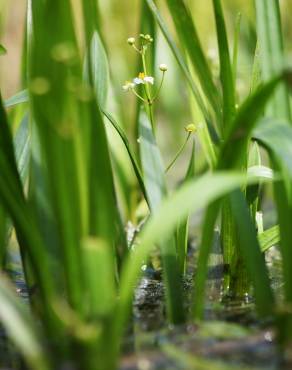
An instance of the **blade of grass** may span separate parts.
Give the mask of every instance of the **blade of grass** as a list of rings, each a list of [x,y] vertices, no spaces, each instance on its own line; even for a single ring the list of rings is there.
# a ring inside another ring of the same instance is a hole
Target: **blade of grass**
[[[262,252],[266,252],[270,247],[274,246],[280,242],[280,230],[279,225],[276,225],[266,230],[258,235],[258,238]]]
[[[124,266],[121,280],[120,291],[120,297],[115,318],[115,333],[114,337],[117,342],[114,344],[117,352],[119,347],[119,342],[131,309],[131,303],[134,290],[141,273],[141,267],[149,254],[154,249],[155,244],[167,239],[175,229],[179,221],[186,218],[188,214],[195,212],[205,207],[212,202],[228,193],[232,190],[246,182],[246,176],[241,174],[230,172],[225,172],[204,175],[198,179],[192,180],[185,184],[170,197],[164,201],[160,208],[150,218],[143,230],[139,238],[140,242],[139,247],[135,249],[134,253],[129,257]],[[249,180],[254,182],[254,179]]]
[[[265,0],[255,0],[257,25],[259,47],[262,54],[261,62],[262,66],[263,80],[267,81],[277,73],[281,72],[284,66],[284,51],[281,24],[280,8],[278,0],[273,1]],[[269,108],[268,114],[272,115],[278,118],[286,119],[291,122],[291,115],[288,91],[286,86],[282,83],[278,87],[275,93]]]
[[[164,167],[162,160],[152,129],[151,124],[145,111],[141,109],[139,123],[139,131],[141,160],[147,197],[149,201],[151,213],[155,214],[167,194],[167,190],[164,173]],[[168,242],[164,241],[159,244],[161,251],[166,289],[166,295],[168,315],[169,320],[173,323],[179,323],[184,320],[184,316],[182,304],[182,297],[180,277],[177,261],[177,254],[174,235],[170,235]]]
[[[292,129],[284,122],[279,121],[274,123],[269,120],[263,120],[255,131],[253,136],[268,150],[273,164],[280,173],[283,180],[274,184],[274,191],[278,212],[278,216],[280,228],[280,236],[281,240],[280,244],[280,248],[282,255],[283,263],[284,283],[285,295],[287,302],[292,302],[292,287],[290,283],[292,278],[292,255],[291,244],[292,233],[290,221],[292,216],[292,201],[291,194],[292,172],[292,151],[291,147],[292,135]]]
[[[215,85],[213,80],[212,75],[202,48],[190,11],[182,0],[167,0],[167,4],[173,19],[180,40],[187,52],[194,68],[197,73],[203,91],[207,99],[214,111],[219,122],[221,122],[220,105],[220,97],[218,93],[218,90]]]
[[[152,12],[173,54],[176,59],[179,66],[189,85],[191,91],[193,95],[195,101],[192,105],[192,107],[195,103],[196,109],[196,117],[203,117],[199,119],[200,125],[198,129],[198,134],[202,143],[203,149],[205,153],[206,157],[211,168],[215,167],[216,159],[215,150],[212,141],[207,124],[206,123],[207,121],[210,125],[212,121],[211,116],[203,100],[200,92],[195,83],[191,73],[188,68],[188,63],[186,62],[184,57],[176,45],[167,26],[157,8],[153,0],[146,0],[149,8]]]
[[[14,106],[19,104],[28,102],[29,98],[28,93],[29,92],[25,89],[16,94],[10,98],[4,101],[4,105],[6,108]]]
[[[213,7],[215,16],[217,35],[217,39],[219,52],[220,66],[220,78],[222,87],[223,99],[223,133],[227,131],[235,114],[235,93],[233,75],[228,43],[227,34],[223,12],[221,2],[220,0],[213,0]]]
[[[147,201],[147,195],[145,187],[144,182],[140,168],[134,152],[131,148],[130,144],[126,135],[126,134],[123,129],[112,116],[107,112],[103,110],[103,113],[108,120],[112,125],[120,137],[124,144],[129,156],[130,161],[131,161],[133,168],[142,192],[146,201]]]
[[[0,275],[0,320],[6,331],[12,341],[20,351],[29,367],[33,370],[48,370],[52,368],[47,354],[42,343],[44,339],[41,337],[40,328],[35,323],[34,318],[29,313],[26,307],[22,305],[14,294],[12,288],[3,276]]]
[[[177,241],[178,261],[180,273],[181,275],[185,275],[186,271],[186,264],[188,241],[188,237],[189,231],[188,233],[189,221],[189,214],[185,219],[180,221],[177,227],[176,234]],[[193,141],[193,146],[191,156],[188,167],[187,172],[184,179],[184,184],[194,178],[195,172],[195,141]]]

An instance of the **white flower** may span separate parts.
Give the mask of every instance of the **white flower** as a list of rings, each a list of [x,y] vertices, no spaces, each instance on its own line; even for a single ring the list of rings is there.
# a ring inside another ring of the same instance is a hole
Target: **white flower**
[[[166,72],[168,70],[168,66],[165,64],[160,64],[159,68],[162,72]]]
[[[144,76],[146,75],[142,72],[143,73],[139,73],[138,77],[134,78],[133,82],[135,85],[144,84],[148,83],[152,85],[154,84],[154,78],[150,76]]]
[[[131,46],[135,44],[135,38],[133,37],[131,37],[127,39],[127,43]]]
[[[135,84],[129,81],[126,81],[124,85],[123,84],[122,89],[126,92],[127,92],[135,88]]]

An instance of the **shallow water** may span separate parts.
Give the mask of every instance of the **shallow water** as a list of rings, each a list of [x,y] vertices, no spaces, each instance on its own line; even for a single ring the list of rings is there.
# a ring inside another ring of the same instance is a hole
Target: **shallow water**
[[[256,316],[253,301],[241,302],[227,299],[220,303],[221,295],[221,281],[223,269],[220,263],[220,255],[214,250],[210,260],[210,268],[206,294],[205,321],[199,325],[190,324],[174,327],[167,324],[165,316],[164,291],[163,283],[160,274],[147,270],[136,290],[133,308],[133,327],[125,337],[124,350],[120,370],[198,370],[210,369],[214,370],[249,369],[292,369],[292,362],[289,358],[292,351],[287,351],[288,360],[284,363],[278,353],[271,321],[260,321]],[[7,343],[4,331],[0,329],[0,370],[14,369],[16,363],[18,369],[20,361],[12,347]],[[278,294],[278,299],[281,299],[281,273],[279,252],[273,247],[266,257],[274,289]],[[15,284],[17,294],[27,303],[28,294],[18,261],[14,260],[9,273]],[[183,281],[184,292],[186,300],[186,310],[190,309],[193,275],[196,267],[190,264],[187,277]],[[191,250],[192,257],[195,250]]]

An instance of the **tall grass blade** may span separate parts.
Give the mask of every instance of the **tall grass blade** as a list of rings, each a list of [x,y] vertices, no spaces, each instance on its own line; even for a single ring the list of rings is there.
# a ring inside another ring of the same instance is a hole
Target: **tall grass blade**
[[[226,27],[222,7],[220,0],[213,0],[213,5],[215,17],[217,33],[217,39],[219,52],[220,66],[220,78],[222,87],[223,101],[223,132],[228,128],[235,114],[235,94],[233,74],[232,67],[229,50]]]
[[[167,194],[167,190],[164,173],[164,167],[161,156],[154,137],[150,121],[145,111],[141,108],[139,123],[140,153],[146,191],[149,202],[150,208],[152,214],[156,213]],[[176,247],[174,235],[170,234],[167,241],[163,241],[159,244],[161,251],[166,289],[166,296],[169,320],[174,323],[181,323],[184,319],[181,286]]]
[[[217,116],[217,118],[221,123],[220,114],[220,96],[213,80],[212,75],[205,56],[190,12],[183,0],[167,0],[168,7],[172,16],[180,40],[187,52],[194,68],[196,72],[204,93],[210,104]]]
[[[262,77],[265,82],[281,71],[284,67],[284,51],[279,0],[270,1],[268,0],[255,0],[257,25],[259,49],[262,57],[261,56]],[[283,83],[279,85],[269,106],[268,114],[273,116],[291,121],[291,112],[287,88]]]

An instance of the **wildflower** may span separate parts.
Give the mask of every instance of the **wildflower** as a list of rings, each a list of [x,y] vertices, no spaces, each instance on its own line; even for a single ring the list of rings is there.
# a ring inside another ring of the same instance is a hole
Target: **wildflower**
[[[154,84],[154,78],[150,76],[146,76],[142,71],[141,73],[139,73],[138,77],[134,78],[133,83],[136,85],[142,84],[146,84],[148,83],[152,85]]]
[[[166,72],[168,70],[168,66],[165,64],[160,64],[159,68],[162,72]]]
[[[127,39],[127,43],[131,46],[134,45],[135,41],[135,38],[133,37],[131,37]]]
[[[124,85],[123,84],[122,89],[126,92],[130,91],[130,90],[134,89],[135,85],[133,82],[127,81],[126,81]]]
[[[197,129],[195,125],[194,124],[190,124],[185,127],[186,132],[190,133],[195,132],[196,132]]]

